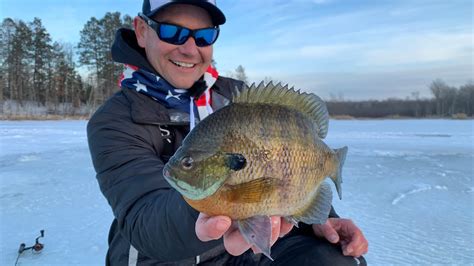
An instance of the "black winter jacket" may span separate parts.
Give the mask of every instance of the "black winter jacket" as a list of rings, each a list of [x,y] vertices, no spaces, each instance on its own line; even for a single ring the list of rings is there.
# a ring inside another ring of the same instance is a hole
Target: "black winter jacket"
[[[162,175],[162,168],[168,159],[180,145],[182,140],[189,130],[189,122],[177,111],[167,109],[156,101],[133,90],[123,89],[108,100],[97,110],[88,123],[87,130],[90,151],[100,188],[112,208],[115,218],[109,234],[109,250],[107,256],[107,263],[113,265],[127,265],[134,255],[140,264],[178,261],[195,257],[223,244],[221,240],[204,243],[197,239],[194,228],[198,213],[186,203],[178,192],[171,188]],[[145,59],[143,50],[138,47],[133,31],[122,29],[118,31],[112,51],[114,59],[119,62],[131,64],[156,73]],[[229,103],[233,89],[241,87],[244,83],[232,79],[219,77],[212,89],[213,109],[218,109]]]
[[[171,188],[162,175],[162,169],[168,157],[180,145],[181,141],[189,129],[188,122],[170,121],[170,111],[152,99],[133,90],[124,89],[106,102],[91,118],[87,126],[89,145],[100,188],[112,208],[116,221],[110,233],[110,244],[108,258],[114,266],[128,263],[130,243],[139,251],[139,261],[153,258],[153,262],[169,262],[195,257],[221,244],[221,241],[213,241],[204,243],[197,239],[194,229],[198,213],[186,203],[178,192]],[[221,104],[230,96],[230,87],[238,82],[220,77],[213,88],[213,99],[221,98]],[[166,151],[168,138],[172,141],[172,151]]]

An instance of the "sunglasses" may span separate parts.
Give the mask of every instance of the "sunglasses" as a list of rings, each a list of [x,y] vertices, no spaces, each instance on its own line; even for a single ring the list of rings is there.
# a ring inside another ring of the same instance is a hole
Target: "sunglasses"
[[[165,23],[157,22],[153,20],[141,13],[139,13],[139,17],[143,19],[157,34],[160,40],[175,45],[182,45],[191,37],[195,38],[195,42],[198,47],[203,47],[212,45],[217,39],[219,34],[219,27],[217,26],[212,27],[193,30],[177,25],[169,23]]]

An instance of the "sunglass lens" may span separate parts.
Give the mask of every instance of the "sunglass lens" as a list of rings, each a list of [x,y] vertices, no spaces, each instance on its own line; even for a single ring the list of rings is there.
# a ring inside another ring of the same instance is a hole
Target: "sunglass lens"
[[[190,34],[190,31],[184,28],[178,26],[166,24],[160,24],[159,33],[159,37],[164,41],[172,44],[179,45],[184,44],[188,38]]]
[[[218,36],[218,30],[214,28],[212,29],[204,29],[196,31],[195,36],[196,45],[201,47],[204,46],[208,46],[214,43],[216,40]]]

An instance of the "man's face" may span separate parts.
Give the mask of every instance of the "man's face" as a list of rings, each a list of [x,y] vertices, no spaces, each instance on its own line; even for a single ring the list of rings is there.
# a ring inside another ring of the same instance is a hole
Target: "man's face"
[[[139,45],[145,49],[148,60],[158,73],[172,85],[177,88],[182,89],[189,89],[204,73],[210,64],[212,59],[213,50],[212,46],[200,47],[196,46],[194,38],[190,37],[183,45],[175,45],[164,42],[160,40],[156,32],[140,19],[136,17],[135,22],[135,29]],[[206,10],[196,6],[176,4],[170,6],[156,15],[153,19],[159,22],[164,22],[179,25],[191,29],[196,29],[205,28],[213,26],[212,21]]]

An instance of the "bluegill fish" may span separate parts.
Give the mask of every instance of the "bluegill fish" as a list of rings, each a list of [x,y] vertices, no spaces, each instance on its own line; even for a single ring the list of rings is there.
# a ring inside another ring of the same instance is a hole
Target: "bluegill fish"
[[[282,216],[294,224],[301,222],[309,224],[324,223],[330,211],[332,199],[332,190],[328,183],[323,182],[328,176],[334,183],[341,198],[341,171],[347,151],[347,147],[334,150],[328,147],[322,140],[327,135],[329,116],[325,103],[316,95],[305,93],[270,83],[266,87],[263,83],[258,86],[253,85],[236,92],[230,105],[218,110],[199,123],[187,136],[180,147],[165,166],[163,172],[166,179],[184,198],[193,208],[209,215],[227,215],[237,222],[239,229],[246,240],[260,248],[264,254],[270,258],[271,223],[269,217],[275,215]]]

